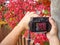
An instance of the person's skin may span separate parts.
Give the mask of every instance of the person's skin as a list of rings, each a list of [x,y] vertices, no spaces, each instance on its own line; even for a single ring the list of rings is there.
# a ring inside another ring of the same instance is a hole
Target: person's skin
[[[38,15],[33,12],[27,12],[27,13],[19,23],[10,33],[10,35],[9,33],[3,41],[2,41],[0,45],[16,45],[18,40],[20,36],[22,31],[28,29],[29,29],[28,23],[29,24],[31,16],[32,17],[40,17]],[[49,18],[49,20],[52,26],[51,31],[47,33],[47,38],[49,39],[50,45],[59,45],[59,40],[57,34],[57,27],[55,21],[51,18]]]
[[[46,34],[48,39],[49,39],[49,41],[50,45],[60,45],[58,37],[58,32],[57,25],[53,19],[51,18],[49,18],[49,21],[52,26],[51,31]]]

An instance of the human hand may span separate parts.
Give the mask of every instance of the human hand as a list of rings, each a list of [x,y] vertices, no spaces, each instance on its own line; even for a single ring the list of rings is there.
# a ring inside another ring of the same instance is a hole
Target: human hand
[[[20,23],[24,25],[22,26],[26,29],[29,29],[28,23],[29,24],[31,16],[32,17],[38,17],[38,15],[33,12],[27,12],[26,14],[20,22]]]
[[[51,31],[47,33],[47,37],[49,40],[54,37],[57,37],[57,30],[58,32],[57,26],[54,20],[54,18],[53,20],[50,16],[49,21],[50,23],[52,27],[51,26]]]

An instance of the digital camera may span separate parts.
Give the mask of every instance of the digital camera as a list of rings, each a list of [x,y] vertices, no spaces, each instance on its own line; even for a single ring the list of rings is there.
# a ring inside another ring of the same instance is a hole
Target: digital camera
[[[30,23],[29,22],[30,31],[35,32],[49,32],[51,29],[51,24],[49,22],[49,17],[32,17]]]

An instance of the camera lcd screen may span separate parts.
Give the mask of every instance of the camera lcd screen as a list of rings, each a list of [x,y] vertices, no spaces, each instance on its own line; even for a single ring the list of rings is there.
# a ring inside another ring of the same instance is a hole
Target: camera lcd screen
[[[46,23],[36,23],[36,31],[44,31],[42,30],[46,31]]]

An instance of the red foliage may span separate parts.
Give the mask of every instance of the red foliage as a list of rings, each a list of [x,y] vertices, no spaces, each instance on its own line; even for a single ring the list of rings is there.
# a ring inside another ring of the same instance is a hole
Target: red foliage
[[[5,1],[6,0],[0,0],[0,4],[3,4]]]
[[[8,4],[8,8],[9,10],[7,11],[7,13],[5,14],[6,15],[5,18],[6,18],[6,20],[9,20],[9,21],[7,21],[9,25],[10,24],[11,25],[10,27],[12,27],[12,25],[14,25],[13,28],[23,17],[25,15],[27,11],[29,11],[32,12],[33,10],[35,13],[36,11],[41,12],[39,13],[40,16],[44,16],[45,15],[46,16],[50,15],[50,10],[49,10],[50,9],[50,2],[46,0],[46,1],[44,2],[43,0],[41,0],[41,4],[38,3],[37,1],[34,0],[10,0],[10,3]],[[46,5],[45,5],[45,2],[49,2],[49,6],[46,6],[48,3],[46,3]],[[47,10],[46,14],[43,12],[43,10]],[[10,22],[13,22],[10,24]],[[12,23],[14,23],[14,24],[12,24]],[[8,14],[10,14],[8,15]],[[10,17],[8,18],[8,17]],[[16,20],[16,19],[18,19]],[[48,12],[49,12],[49,13]],[[11,20],[10,20],[11,19]]]

